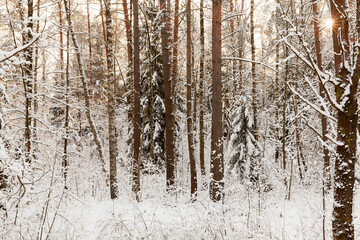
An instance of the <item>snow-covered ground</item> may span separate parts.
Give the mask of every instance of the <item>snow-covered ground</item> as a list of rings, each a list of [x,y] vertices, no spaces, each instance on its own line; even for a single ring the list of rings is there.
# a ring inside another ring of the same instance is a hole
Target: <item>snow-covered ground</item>
[[[214,203],[209,200],[208,193],[205,189],[199,192],[198,200],[191,203],[187,188],[172,194],[165,194],[164,175],[143,175],[141,200],[138,204],[127,186],[120,189],[120,198],[114,201],[109,200],[79,199],[75,196],[65,194],[61,202],[57,199],[53,199],[56,203],[53,208],[49,208],[48,219],[45,223],[42,234],[42,239],[187,239],[287,239],[291,240],[302,239],[315,240],[322,239],[322,198],[321,189],[312,186],[306,187],[294,184],[290,202],[285,199],[285,191],[279,186],[273,186],[272,190],[259,193],[256,189],[232,182],[226,181],[226,197],[224,203]],[[11,230],[8,235],[3,235],[3,239],[21,239],[16,237],[21,235],[26,239],[35,239],[34,236],[39,235],[39,228],[38,223],[33,223],[34,229],[17,227]],[[327,198],[325,223],[326,239],[331,239],[331,215],[332,197],[330,193]],[[359,205],[360,195],[357,190],[355,201],[354,218],[356,233],[356,239],[360,239],[360,232]],[[48,230],[59,202],[60,203],[50,235]],[[22,222],[24,220],[26,209],[22,209]]]

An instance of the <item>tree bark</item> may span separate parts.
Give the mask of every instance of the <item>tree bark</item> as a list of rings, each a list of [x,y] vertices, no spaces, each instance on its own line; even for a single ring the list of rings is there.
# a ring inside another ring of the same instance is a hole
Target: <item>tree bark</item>
[[[92,118],[90,107],[90,101],[88,84],[88,80],[86,79],[84,67],[82,63],[81,53],[75,32],[70,13],[70,8],[68,4],[68,0],[63,0],[64,5],[65,7],[65,11],[69,27],[69,32],[71,36],[75,51],[80,75],[80,80],[81,80],[84,93],[85,106],[85,110],[90,129],[94,137],[95,144],[97,148],[101,164],[102,170],[105,174],[107,172],[106,170],[104,156],[102,147],[101,143],[96,127]]]
[[[223,200],[224,194],[223,187],[224,189],[224,180],[223,182],[224,174],[223,147],[223,122],[222,118],[223,114],[222,107],[222,92],[221,69],[221,8],[222,0],[213,0],[212,17],[212,88],[212,120],[211,143],[211,151],[210,172],[211,176],[210,189],[210,196],[213,201],[219,201]]]
[[[350,240],[354,239],[353,211],[353,197],[355,178],[354,174],[355,170],[358,114],[357,98],[358,84],[360,73],[360,64],[358,58],[353,74],[351,75],[350,47],[349,24],[349,10],[345,0],[335,0],[330,2],[330,6],[333,23],[333,27],[332,31],[335,62],[335,69],[338,82],[335,88],[337,102],[341,107],[337,112],[337,140],[339,143],[336,148],[337,156],[335,160],[334,185],[334,198],[332,228],[334,240]],[[360,13],[357,11],[356,16],[358,25],[359,23]],[[357,10],[359,10],[359,1],[357,1]],[[359,24],[356,29],[359,30]]]
[[[69,69],[70,61],[69,56],[70,58],[69,39],[69,33],[67,30],[67,39],[66,58],[65,81],[66,81],[65,98],[65,122],[64,127],[65,131],[64,142],[64,147],[62,163],[62,168],[64,179],[64,189],[68,189],[67,181],[68,171],[68,155],[67,151],[68,149],[69,121],[69,95],[68,97],[69,91]],[[61,70],[60,79],[61,83],[64,82],[64,74],[62,73],[64,70],[64,54],[63,31],[62,7],[61,2],[58,2],[59,12],[59,21],[60,33],[59,31],[60,39],[59,37],[60,43],[60,72]]]
[[[32,106],[33,84],[33,47],[29,47],[24,50],[24,53],[26,64],[23,65],[23,73],[24,71],[23,79],[25,94],[25,144],[26,148],[25,155],[25,161],[30,164],[32,160],[31,152],[32,148],[31,137],[31,126],[32,116],[31,118],[32,110]],[[33,37],[32,31],[33,27],[33,0],[27,0],[27,8],[28,6],[27,12],[26,29],[23,34],[23,39],[24,45],[29,43],[32,41]]]
[[[127,0],[123,0],[123,7],[125,22],[126,35],[127,43],[128,67],[127,65],[127,77],[125,85],[127,90],[126,99],[128,109],[127,113],[128,121],[131,122],[133,121],[132,112],[132,94],[133,82],[132,77],[133,57],[132,40],[131,21],[129,18],[129,14],[128,9]],[[132,141],[133,137],[130,136],[131,142],[130,144],[133,146],[133,142]],[[128,133],[131,134],[131,125],[128,130]],[[133,148],[132,151],[130,152],[133,152]]]
[[[252,100],[253,114],[254,134],[255,139],[258,140],[258,135],[257,116],[257,92],[256,94],[257,89],[256,74],[255,53],[255,37],[254,33],[255,29],[254,20],[254,10],[255,6],[254,4],[254,0],[250,0],[250,31],[251,53],[252,65],[251,69],[252,79]]]
[[[192,52],[191,43],[192,45],[191,36],[191,0],[187,0],[186,9],[186,21],[187,29],[186,36],[187,34],[186,53],[186,61],[187,83],[187,118],[188,146],[190,165],[191,192],[191,197],[195,200],[197,193],[197,184],[196,169],[196,165],[194,151],[194,144],[193,139],[194,141],[193,131],[191,111],[192,111],[191,104],[192,106]]]
[[[244,9],[244,4],[245,0],[241,0],[241,8],[240,13],[242,14],[239,18],[239,25],[241,25],[241,27],[239,39],[239,51],[238,49],[239,58],[243,58],[244,52],[244,44],[245,40],[243,26],[244,20],[242,19],[245,19],[244,14],[245,16]],[[242,61],[239,61],[238,66],[239,75],[239,79],[237,83],[234,88],[235,89],[241,94],[242,94],[243,77],[242,72],[243,66]]]
[[[90,21],[89,4],[89,0],[87,0],[87,22],[88,38],[89,56],[89,71],[90,85],[89,94],[91,99],[93,98],[92,94],[93,82],[93,71],[92,56],[92,52],[91,35],[91,28]]]
[[[204,121],[204,71],[205,49],[205,44],[204,23],[204,0],[200,0],[200,44],[201,46],[200,61],[199,92],[200,90],[199,103],[200,107],[199,120],[199,129],[200,135],[199,133],[200,140],[199,138],[200,150],[199,148],[200,156],[200,163],[201,173],[204,177],[205,173],[205,142]]]
[[[173,112],[172,89],[172,84],[170,78],[170,62],[169,39],[169,33],[168,35],[170,29],[169,24],[169,15],[168,17],[169,9],[165,0],[160,0],[160,8],[162,12],[162,20],[163,26],[161,29],[161,43],[163,62],[164,85],[165,108],[165,137],[166,141],[165,145],[166,179],[166,185],[168,191],[172,189],[174,185],[175,181],[175,155],[174,132],[174,128],[175,124]]]
[[[312,5],[314,18],[313,23],[314,27],[315,43],[315,47],[317,64],[318,68],[322,71],[322,61],[321,44],[320,40],[319,21],[319,15],[318,11],[317,2],[318,1],[314,0]],[[325,184],[326,189],[329,190],[331,186],[330,164],[330,160],[329,151],[327,147],[323,145],[323,172]],[[321,115],[322,137],[322,141],[325,142],[327,141],[327,121],[326,117],[322,114]],[[321,98],[325,98],[325,90],[323,85],[320,81],[319,86],[319,90],[320,96]],[[321,106],[321,110],[323,111],[325,110],[323,106]]]
[[[138,201],[140,200],[138,195],[140,190],[140,170],[139,172],[141,155],[140,153],[141,149],[140,140],[141,123],[140,112],[140,91],[141,93],[140,84],[140,55],[139,30],[138,7],[138,0],[133,0],[133,4],[134,24],[133,22],[134,42],[134,96],[133,94],[134,100],[133,123],[134,131],[133,135],[134,141],[134,156],[132,166],[132,179],[133,177],[132,189],[135,194]]]
[[[38,138],[37,131],[37,113],[39,104],[38,103],[36,96],[38,92],[38,70],[39,48],[37,45],[35,48],[34,71],[34,99],[33,97],[34,114],[35,118],[33,120],[33,138],[34,142],[33,151],[36,151],[36,144],[38,141],[37,136]],[[36,22],[36,33],[39,34],[40,24],[39,18],[40,14],[40,5],[41,1],[39,0],[38,0],[36,6],[37,4],[37,11],[36,9],[38,19]],[[34,157],[37,158],[36,153],[34,153]],[[63,77],[63,74],[60,75]]]
[[[109,162],[110,184],[110,196],[112,200],[118,197],[117,172],[117,165],[116,158],[118,154],[116,131],[115,123],[116,121],[116,116],[115,97],[114,99],[115,91],[114,64],[113,36],[112,24],[111,7],[111,0],[104,0],[105,6],[106,30],[106,56],[108,76],[108,87],[107,91],[108,105],[107,103],[108,111],[108,126],[109,148]]]
[[[275,104],[275,157],[274,155],[276,164],[277,163],[279,162],[280,148],[279,150],[280,146],[279,139],[280,139],[279,134],[279,129],[280,131],[279,124],[280,124],[279,119],[279,92],[280,72],[279,74],[280,69],[279,65],[280,57],[280,49],[279,44],[276,45],[275,56],[275,62],[277,63],[275,67],[276,72],[275,75],[275,88],[274,92]]]
[[[284,87],[283,107],[282,120],[282,165],[283,170],[285,171],[287,166],[286,155],[286,114],[287,98],[287,94],[288,88],[287,90],[287,85],[289,74],[289,65],[288,61],[286,61],[285,68]],[[288,56],[288,47],[286,46],[284,46],[285,58],[289,57]],[[286,179],[285,182],[286,184]]]
[[[64,143],[63,161],[62,163],[64,178],[64,189],[68,189],[67,177],[68,175],[68,163],[69,157],[68,152],[69,132],[69,109],[69,98],[70,78],[69,72],[70,70],[70,44],[69,31],[67,31],[67,35],[66,62],[66,68],[65,75],[66,83],[65,104],[66,102],[65,111],[65,122],[64,126],[65,130]],[[63,45],[62,41],[61,40],[61,45]],[[60,17],[61,19],[61,15],[60,13]],[[61,6],[60,2],[59,5]]]
[[[179,23],[179,0],[175,0],[175,4],[174,21],[174,29],[173,44],[174,42],[173,48],[173,52],[172,71],[172,95],[174,106],[176,103],[176,86],[177,82],[178,66],[178,49],[179,41],[178,37]]]

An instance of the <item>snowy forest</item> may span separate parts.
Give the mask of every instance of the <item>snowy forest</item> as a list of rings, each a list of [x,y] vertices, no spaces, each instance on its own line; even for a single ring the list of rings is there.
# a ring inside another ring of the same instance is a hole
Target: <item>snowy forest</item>
[[[358,85],[360,74],[360,0],[0,0],[0,239],[174,239],[349,240],[360,239],[360,179],[358,137],[360,131]]]

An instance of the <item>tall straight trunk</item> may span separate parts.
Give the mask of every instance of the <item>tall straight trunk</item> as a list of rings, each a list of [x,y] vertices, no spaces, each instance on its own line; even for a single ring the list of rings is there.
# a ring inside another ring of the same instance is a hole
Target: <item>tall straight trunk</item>
[[[65,11],[68,23],[69,32],[74,46],[77,61],[78,65],[78,69],[80,74],[80,80],[81,80],[84,93],[85,107],[86,116],[89,124],[92,135],[93,135],[95,144],[97,148],[101,164],[102,170],[105,174],[107,172],[106,170],[104,156],[100,138],[97,131],[96,127],[92,118],[90,107],[90,99],[89,94],[88,81],[86,78],[84,67],[82,63],[81,51],[78,43],[73,24],[71,18],[70,9],[68,0],[63,0],[64,5],[65,7]]]
[[[38,102],[36,96],[38,92],[38,72],[39,48],[38,45],[35,49],[34,69],[34,95],[35,97],[33,98],[34,112],[35,117],[33,120],[33,135],[34,143],[36,144],[37,140],[38,142],[37,135],[37,117],[36,119],[38,108]],[[36,6],[37,4],[37,11],[36,9],[38,19],[36,22],[36,33],[39,34],[40,23],[39,19],[40,15],[40,6],[41,0],[38,0]],[[33,156],[36,157],[36,155]]]
[[[93,69],[92,56],[92,52],[91,35],[91,26],[90,21],[89,4],[89,0],[87,0],[87,22],[88,38],[89,56],[89,69],[90,87],[89,92],[91,99],[93,98],[92,94],[93,82]]]
[[[133,94],[134,100],[133,123],[134,131],[133,135],[134,141],[134,156],[132,166],[132,178],[133,180],[132,185],[132,189],[136,196],[137,200],[139,200],[138,195],[140,188],[140,160],[141,156],[140,151],[141,151],[140,138],[141,127],[140,110],[141,109],[140,104],[140,53],[139,31],[138,4],[138,0],[133,0],[133,9],[134,19],[133,28],[134,38],[133,43],[134,41],[134,96]]]
[[[254,9],[255,7],[254,0],[250,0],[250,34],[251,50],[252,68],[251,66],[252,84],[252,100],[253,114],[254,134],[255,139],[258,140],[258,135],[257,116],[257,91],[256,74],[255,53],[255,37],[254,33],[255,29],[254,20]]]
[[[107,40],[106,33],[106,29],[105,22],[103,14],[103,0],[99,0],[100,6],[100,14],[102,26],[103,34],[103,38],[106,45]],[[106,50],[107,51],[107,48],[105,48],[105,52]],[[106,56],[108,54],[107,52],[106,51]]]
[[[196,144],[196,140],[195,135],[196,137],[197,123],[197,103],[198,99],[197,92],[197,72],[195,64],[194,44],[193,46],[192,42],[192,38],[191,41],[191,53],[192,77],[191,81],[192,95],[193,97],[192,102],[193,100],[192,107],[192,112],[193,140],[193,145],[195,149]],[[191,20],[191,15],[190,18]]]
[[[280,69],[279,65],[280,57],[280,49],[279,44],[276,45],[275,56],[275,60],[276,64],[275,69],[276,70],[275,77],[275,89],[274,93],[275,103],[275,157],[275,162],[278,163],[279,159],[280,152],[279,147],[280,149],[279,142],[279,138],[280,140],[279,133],[279,92],[280,72],[279,74]]]
[[[194,152],[194,146],[193,139],[194,141],[193,131],[191,111],[192,111],[191,104],[192,106],[192,52],[191,43],[192,45],[191,36],[191,0],[187,0],[186,9],[186,19],[187,31],[186,33],[187,37],[186,46],[186,61],[187,83],[187,128],[188,146],[190,165],[191,192],[191,197],[196,199],[197,191],[196,165],[195,159]]]
[[[70,54],[69,53],[69,33],[67,30],[67,46],[66,51],[67,49],[66,56],[67,56],[66,60],[65,79],[64,78],[64,73],[63,75],[64,67],[64,50],[63,33],[63,29],[64,25],[63,24],[62,7],[61,2],[58,2],[59,12],[59,24],[60,32],[59,30],[60,39],[59,37],[60,43],[60,72],[61,70],[60,78],[61,84],[63,83],[66,78],[65,100],[66,105],[65,108],[65,123],[64,127],[65,131],[64,142],[64,147],[62,163],[62,168],[64,179],[64,188],[67,189],[68,187],[67,183],[68,167],[68,156],[67,152],[68,144],[68,136],[69,128],[68,130],[69,118],[69,109],[68,102],[69,104],[68,94],[69,88],[68,90],[69,80],[69,62],[70,64],[69,58]]]
[[[222,107],[222,92],[221,69],[221,8],[222,0],[213,0],[212,30],[212,94],[213,92],[212,101],[212,120],[211,143],[211,149],[210,172],[211,176],[210,189],[210,196],[213,201],[218,201],[223,200],[224,194],[223,187],[224,189],[224,171],[223,148],[223,122],[222,118],[223,114]]]
[[[252,97],[253,119],[253,126],[254,136],[255,140],[258,140],[258,136],[257,111],[257,82],[255,58],[255,32],[254,17],[254,13],[255,7],[254,0],[250,0],[250,31],[251,53],[251,57],[252,61],[251,65],[252,87]],[[258,176],[257,170],[258,164],[257,159],[253,159],[250,163],[250,180],[253,182],[257,182]]]
[[[110,196],[112,200],[118,197],[117,172],[117,167],[116,158],[118,154],[117,140],[116,133],[116,128],[115,124],[116,120],[116,104],[114,96],[115,94],[115,88],[114,65],[114,61],[113,38],[112,21],[111,10],[111,0],[105,0],[105,7],[106,29],[106,50],[107,56],[106,56],[108,76],[108,89],[107,93],[108,103],[107,105],[108,109],[108,126],[109,148],[109,163],[110,185]]]
[[[360,73],[360,65],[358,57],[353,73],[351,73],[351,55],[350,57],[349,14],[348,3],[344,0],[335,0],[330,2],[330,6],[333,23],[333,42],[335,62],[335,69],[338,82],[335,87],[336,99],[341,108],[337,109],[337,140],[339,143],[336,148],[337,156],[335,160],[334,185],[334,198],[332,227],[334,240],[350,240],[354,239],[353,209],[353,198],[355,178],[356,147],[357,137],[358,108],[357,101],[358,84]],[[357,1],[357,6],[356,17],[358,34],[360,25],[359,1]],[[357,53],[359,53],[359,49],[356,49]]]
[[[123,7],[125,23],[127,45],[127,55],[128,59],[127,74],[127,90],[131,89],[132,85],[132,72],[133,56],[132,39],[131,22],[129,18],[129,14],[128,9],[127,0],[123,0]],[[126,100],[128,105],[130,106],[131,104],[131,95],[127,94]],[[129,109],[128,114],[128,120],[132,122],[131,111]]]
[[[318,11],[317,2],[318,1],[314,0],[312,5],[313,9],[314,20],[313,20],[315,40],[315,47],[317,63],[318,68],[322,71],[322,61],[321,44],[320,40],[319,21],[319,15]],[[323,145],[323,172],[326,189],[329,190],[331,186],[330,164],[330,160],[329,151],[327,147]],[[326,117],[322,114],[321,115],[322,137],[322,141],[325,142],[327,141],[327,121]],[[319,90],[320,96],[321,98],[325,98],[325,90],[323,85],[320,81],[319,86]],[[325,110],[323,106],[321,106],[321,110],[323,111]]]
[[[150,98],[149,102],[150,122],[150,147],[151,159],[153,164],[158,163],[159,163],[158,155],[155,156],[155,144],[154,129],[155,131],[154,124],[154,103],[153,82],[153,68],[151,65],[148,69],[148,72],[149,70],[148,76],[150,76],[149,87]],[[145,18],[145,25],[147,30],[146,33],[147,39],[148,49],[152,49],[152,41],[150,33],[150,27],[147,20]],[[151,50],[147,51],[147,56],[148,60],[153,58]],[[143,109],[146,113],[148,108],[147,107]],[[143,119],[143,123],[144,125],[144,121]],[[142,146],[142,144],[139,145]]]
[[[239,18],[239,24],[241,27],[239,39],[239,51],[238,49],[239,58],[243,58],[244,52],[244,36],[243,23],[244,23],[243,19],[245,19],[244,14],[244,4],[245,0],[241,0],[241,7],[240,11],[241,15]],[[236,91],[242,93],[243,77],[242,73],[243,65],[242,61],[238,61],[238,72],[239,78],[234,88]]]
[[[171,94],[172,98],[173,110],[172,110],[174,115],[173,117],[173,121],[175,121],[176,111],[177,88],[178,74],[178,59],[179,33],[179,0],[175,0],[174,12],[173,41],[173,49],[172,66],[172,70],[171,75],[172,73],[171,81],[172,87]],[[174,166],[176,163],[176,155],[174,152],[174,160],[173,158]],[[175,126],[174,124],[174,128],[175,130]]]
[[[205,176],[205,154],[204,156],[205,148],[205,143],[204,122],[204,71],[205,49],[205,44],[204,23],[204,0],[200,0],[200,43],[201,47],[200,60],[200,67],[199,86],[199,90],[200,94],[199,99],[200,110],[199,117],[199,138],[200,150],[199,148],[200,156],[200,162],[201,174]]]
[[[62,163],[64,178],[64,188],[67,189],[68,187],[67,181],[68,169],[68,163],[69,157],[68,153],[69,133],[69,98],[70,78],[69,74],[70,68],[70,42],[69,31],[67,31],[67,39],[66,58],[66,62],[65,79],[66,77],[65,102],[66,106],[65,107],[65,122],[64,126],[65,130],[64,143],[63,161]]]
[[[302,151],[300,139],[300,134],[298,126],[298,119],[295,119],[295,138],[296,152],[296,156],[299,174],[301,181],[303,178],[303,174],[301,166],[302,166],[302,160],[301,162],[302,155]],[[298,105],[295,97],[293,95],[292,98],[294,111],[294,115],[297,116],[298,112]],[[297,78],[295,82],[295,91],[297,91],[298,86],[298,76]],[[297,77],[298,75],[298,73],[297,72]]]
[[[230,0],[229,4],[231,17],[230,20],[230,35],[231,33],[230,41],[230,45],[235,44],[235,33],[234,16],[234,0]],[[237,90],[236,87],[236,64],[237,64],[235,60],[233,60],[232,63],[232,71],[231,78],[233,89],[233,97],[232,95],[233,99],[235,95]],[[233,51],[233,56],[236,57],[236,53],[237,52]],[[235,49],[235,46],[234,47]]]
[[[172,70],[172,91],[173,103],[176,104],[176,89],[178,69],[178,48],[179,42],[178,44],[179,38],[178,40],[179,22],[179,0],[175,0],[175,4],[174,21],[174,30],[173,43],[174,43],[173,47],[173,51]]]
[[[33,47],[30,47],[26,49],[25,48],[24,53],[26,64],[23,65],[23,80],[25,96],[25,144],[26,148],[25,155],[25,162],[31,163],[32,159],[31,152],[32,148],[31,137],[31,122],[32,106],[33,84]],[[33,27],[33,0],[28,0],[27,5],[28,9],[27,10],[26,29],[23,34],[23,39],[24,45],[32,41],[33,37],[32,31]]]
[[[285,66],[284,89],[283,105],[282,122],[282,155],[283,159],[282,160],[282,164],[283,170],[286,170],[287,165],[286,158],[286,116],[287,98],[287,94],[288,88],[287,90],[287,85],[289,74],[289,63],[290,62],[286,61]],[[288,56],[288,48],[285,46],[284,45],[285,57],[283,58],[287,58]]]
[[[165,137],[166,141],[165,145],[166,179],[167,190],[171,190],[175,182],[175,155],[174,132],[174,128],[175,124],[173,112],[172,89],[172,84],[170,78],[170,63],[169,40],[169,33],[168,35],[170,29],[169,24],[169,15],[168,17],[169,7],[167,5],[165,0],[160,0],[160,8],[163,13],[162,19],[163,25],[161,29],[161,43],[163,62],[164,85],[165,108]]]

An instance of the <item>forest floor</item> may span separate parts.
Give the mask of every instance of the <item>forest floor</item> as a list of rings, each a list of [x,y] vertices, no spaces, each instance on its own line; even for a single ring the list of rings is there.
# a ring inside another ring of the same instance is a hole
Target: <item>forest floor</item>
[[[287,240],[306,239],[310,240],[323,239],[323,205],[321,188],[299,186],[294,184],[290,201],[285,199],[286,193],[278,187],[274,187],[269,191],[260,193],[256,190],[233,182],[226,182],[226,197],[223,203],[214,203],[209,200],[208,193],[205,189],[199,192],[197,201],[191,203],[187,188],[172,194],[165,194],[164,175],[152,175],[143,177],[143,189],[140,203],[135,202],[133,195],[126,188],[120,189],[120,198],[114,201],[109,200],[103,201],[89,200],[85,202],[78,200],[66,201],[62,207],[62,216],[56,220],[50,239],[264,239],[278,239]],[[331,193],[326,197],[325,226],[326,239],[331,239],[331,222],[332,198]],[[354,220],[356,235],[356,239],[360,239],[360,210],[359,206],[360,196],[358,189],[355,196]]]

